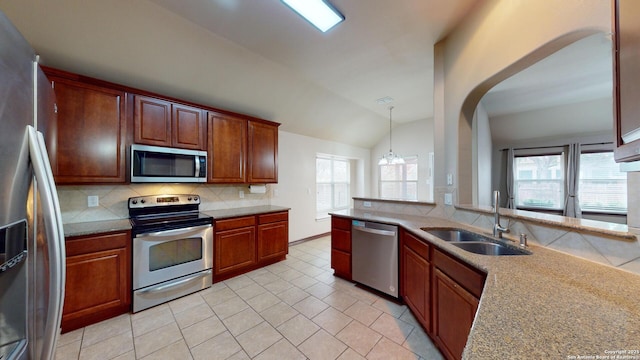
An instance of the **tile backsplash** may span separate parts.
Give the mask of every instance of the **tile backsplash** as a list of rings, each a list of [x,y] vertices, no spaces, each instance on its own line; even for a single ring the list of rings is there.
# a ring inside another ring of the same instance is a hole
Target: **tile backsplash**
[[[269,205],[271,200],[271,189],[268,184],[266,193],[258,194],[249,193],[249,188],[245,185],[218,185],[196,184],[131,184],[127,185],[62,186],[57,187],[59,197],[63,223],[76,223],[105,220],[125,219],[129,217],[127,205],[128,198],[137,196],[148,195],[173,194],[197,194],[201,199],[200,211],[203,211],[252,206]],[[95,207],[88,207],[88,196],[98,196],[99,205]],[[244,193],[241,199],[240,192]]]

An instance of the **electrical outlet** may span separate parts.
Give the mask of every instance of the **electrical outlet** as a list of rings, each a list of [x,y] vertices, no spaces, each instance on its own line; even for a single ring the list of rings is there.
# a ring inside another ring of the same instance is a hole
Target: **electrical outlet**
[[[239,197],[240,199],[244,199],[245,193],[243,190],[240,190],[239,193]]]
[[[447,185],[453,185],[453,174],[447,174]]]
[[[445,193],[444,196],[444,201],[445,205],[452,205],[452,194],[450,193]]]
[[[99,206],[99,196],[88,196],[87,199],[87,206],[90,207],[95,207]]]
[[[363,203],[363,207],[365,207],[370,208],[372,205],[373,204],[369,201],[364,201]]]

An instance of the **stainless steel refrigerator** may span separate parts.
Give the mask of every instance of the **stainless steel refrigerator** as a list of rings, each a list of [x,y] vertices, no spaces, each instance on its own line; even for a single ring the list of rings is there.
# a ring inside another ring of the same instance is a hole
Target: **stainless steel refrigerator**
[[[64,238],[58,200],[43,133],[55,133],[55,98],[50,85],[37,63],[36,53],[1,11],[0,13],[0,359],[52,359],[55,354],[55,345],[59,332],[64,294],[65,269]]]

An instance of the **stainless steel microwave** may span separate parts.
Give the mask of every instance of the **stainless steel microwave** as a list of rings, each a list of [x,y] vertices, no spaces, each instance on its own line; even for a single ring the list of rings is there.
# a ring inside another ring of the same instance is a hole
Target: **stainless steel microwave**
[[[152,182],[206,182],[207,172],[207,155],[206,151],[202,151],[172,148],[132,144],[131,147],[131,182],[137,183]]]

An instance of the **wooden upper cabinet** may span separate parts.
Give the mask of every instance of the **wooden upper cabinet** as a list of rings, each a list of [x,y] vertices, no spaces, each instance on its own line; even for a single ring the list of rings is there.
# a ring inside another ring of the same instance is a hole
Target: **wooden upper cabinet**
[[[154,98],[142,96],[134,96],[134,119],[135,135],[134,139],[135,143],[159,146],[171,146],[171,103],[169,102]]]
[[[614,97],[615,111],[614,132],[616,147],[614,154],[616,162],[628,162],[640,160],[640,101],[640,86],[638,86],[638,79],[640,71],[640,24],[637,20],[640,16],[640,3],[636,0],[612,0],[614,19],[613,24],[615,37],[614,66]]]
[[[134,96],[134,142],[138,144],[173,147],[200,150],[206,150],[206,123],[201,109],[171,102],[152,97],[138,95]]]
[[[57,184],[108,183],[122,183],[126,182],[125,163],[125,139],[126,127],[125,104],[125,92],[92,84],[87,77],[77,80],[65,77],[65,75],[73,76],[64,72],[51,69],[44,69],[55,91],[58,114],[57,112],[56,134],[48,134],[54,177]]]
[[[201,109],[177,104],[172,104],[172,146],[197,150],[206,150],[206,120]]]
[[[278,179],[277,175],[278,141],[278,125],[274,125],[260,122],[249,121],[248,126],[248,166],[247,183],[277,183]]]
[[[210,112],[208,116],[208,162],[208,182],[213,183],[244,183],[246,180],[246,162],[247,140],[247,120],[235,117]]]

